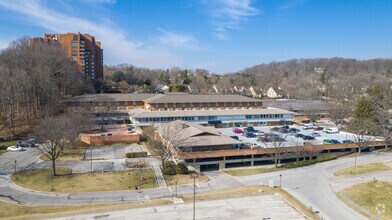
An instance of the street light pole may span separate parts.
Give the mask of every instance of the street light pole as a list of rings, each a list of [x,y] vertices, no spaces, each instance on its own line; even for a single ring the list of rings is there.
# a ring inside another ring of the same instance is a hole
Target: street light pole
[[[194,186],[193,189],[194,187],[193,196],[193,220],[195,220],[195,180],[196,176],[192,176],[192,177],[194,180]]]
[[[176,199],[177,197],[177,187],[178,181],[175,182],[175,188],[176,186],[175,190],[176,188]]]
[[[14,169],[15,174],[17,170],[17,160],[14,161],[15,164]]]
[[[282,174],[279,174],[280,180],[280,185],[279,183],[281,189],[281,182]]]
[[[128,188],[131,188],[130,173],[128,173],[128,181],[129,185],[128,183]]]
[[[91,172],[93,172],[93,168],[92,159],[93,155],[92,146],[90,149],[90,160]]]
[[[55,190],[54,189],[53,176],[53,175],[52,173],[51,180],[51,191]]]

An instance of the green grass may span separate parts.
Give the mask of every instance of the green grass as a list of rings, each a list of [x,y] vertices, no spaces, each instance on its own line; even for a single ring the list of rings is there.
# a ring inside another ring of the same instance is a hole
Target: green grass
[[[345,169],[340,170],[334,173],[335,177],[336,176],[354,175],[367,173],[374,172],[388,170],[392,169],[392,167],[390,166],[385,165],[384,163],[378,162],[376,163],[372,163],[358,166],[352,167]]]
[[[242,169],[238,169],[228,170],[222,171],[230,175],[235,176],[242,176],[259,174],[263,173],[274,172],[279,171],[286,170],[286,168],[277,167],[273,167],[269,168],[260,168]]]
[[[58,176],[53,177],[54,192],[65,193],[95,192],[102,191],[134,190],[136,186],[143,188],[151,188],[156,187],[155,180],[153,173],[150,169],[143,170],[143,180],[140,180],[140,170],[121,171],[100,173],[101,172],[80,174],[70,174],[71,169],[65,168],[57,168]],[[12,175],[12,179],[16,184],[29,189],[50,192],[51,190],[51,183],[52,179],[51,170],[47,169],[34,170],[18,171]],[[130,189],[129,186],[129,179],[128,172],[130,175]]]
[[[375,215],[383,219],[392,219],[392,183],[382,182],[376,181],[378,182],[371,182],[358,185],[348,188],[343,191],[355,202],[359,205]]]

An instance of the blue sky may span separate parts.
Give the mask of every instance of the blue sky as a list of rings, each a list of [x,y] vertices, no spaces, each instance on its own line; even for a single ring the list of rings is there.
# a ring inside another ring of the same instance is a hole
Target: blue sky
[[[0,0],[0,49],[6,47],[11,41],[23,36],[41,36],[45,33],[81,32],[95,35],[97,40],[102,41],[104,52],[104,62],[109,65],[128,63],[141,67],[156,68],[169,68],[175,66],[183,68],[204,68],[217,73],[233,72],[262,63],[300,58],[341,57],[363,59],[392,57],[392,1],[384,0],[258,0],[95,0]]]

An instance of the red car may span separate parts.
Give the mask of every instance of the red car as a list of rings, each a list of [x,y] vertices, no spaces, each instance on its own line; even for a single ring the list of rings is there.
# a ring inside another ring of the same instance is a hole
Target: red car
[[[233,131],[235,132],[233,133],[238,134],[242,134],[243,132],[243,130],[237,129]]]
[[[321,127],[314,127],[313,130],[316,131],[321,131],[325,128]]]
[[[310,120],[302,120],[301,123],[304,124],[309,124],[310,122]]]

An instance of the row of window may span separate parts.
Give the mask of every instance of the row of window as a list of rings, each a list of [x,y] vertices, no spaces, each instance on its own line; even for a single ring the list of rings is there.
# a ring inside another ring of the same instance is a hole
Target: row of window
[[[142,123],[147,122],[167,122],[174,121],[179,119],[187,121],[200,121],[221,120],[245,120],[247,116],[243,115],[232,115],[230,116],[211,116],[181,117],[170,117],[150,118],[143,118],[137,119],[137,121]],[[280,114],[267,114],[263,115],[259,115],[260,117],[258,118],[273,119],[282,119],[285,115],[286,117],[287,118],[292,118],[292,115],[286,114],[288,115]]]
[[[207,102],[207,106],[210,107],[214,105],[217,107],[218,107],[220,103],[218,102],[213,103]],[[177,104],[182,106],[183,107],[187,106],[186,105],[186,103],[172,103],[173,107],[176,107],[177,105]],[[198,104],[197,103],[190,103],[188,104],[190,107],[194,107],[194,106]],[[241,102],[238,102],[238,105],[241,106],[245,105],[245,103]],[[155,105],[156,108],[159,108],[161,104],[157,103]],[[246,106],[251,106],[251,103],[246,101]],[[224,107],[228,106],[228,104],[227,102],[223,102]],[[165,107],[168,107],[168,103],[163,103],[164,108]],[[198,103],[199,108],[203,106],[203,103]],[[231,106],[236,106],[235,102],[231,102]],[[257,106],[257,102],[254,102],[253,105],[256,106]]]

